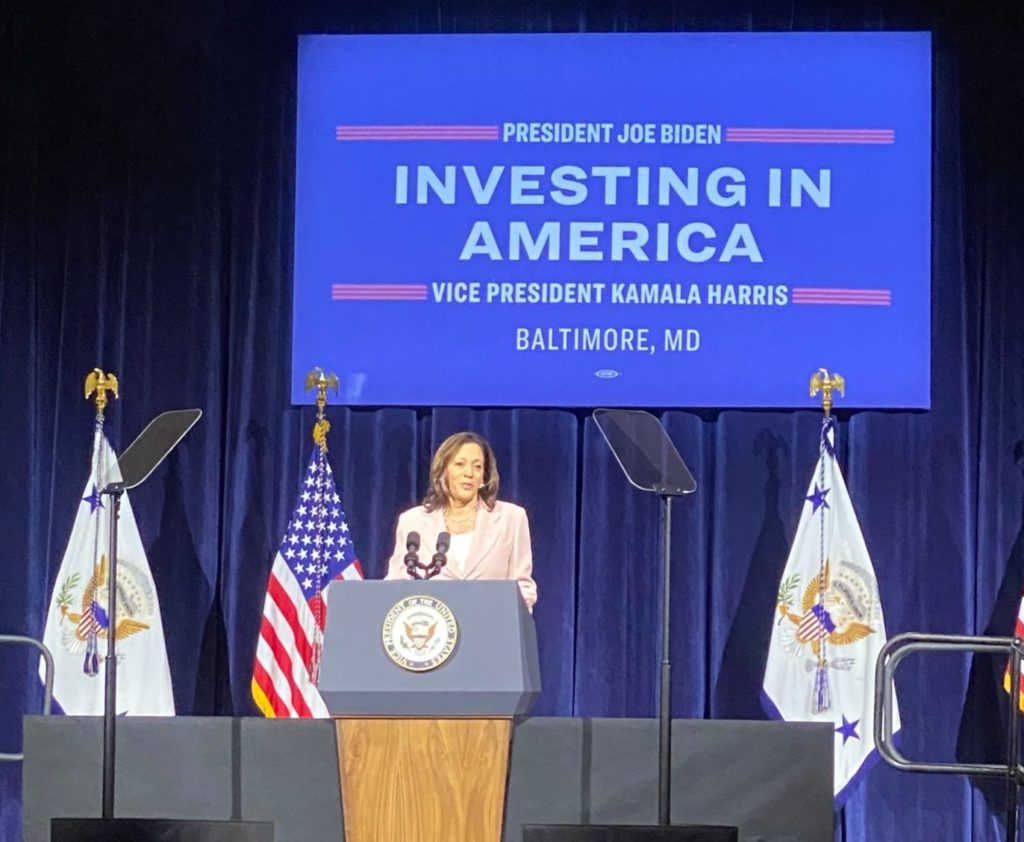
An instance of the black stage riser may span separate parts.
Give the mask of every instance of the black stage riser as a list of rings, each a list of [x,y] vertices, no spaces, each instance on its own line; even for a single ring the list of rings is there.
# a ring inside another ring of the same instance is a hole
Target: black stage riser
[[[200,821],[140,819],[63,819],[52,819],[51,830],[51,842],[273,842],[273,823],[267,822]]]
[[[535,825],[523,827],[522,842],[738,842],[738,829],[733,827],[699,826],[656,827],[650,826],[614,826]]]

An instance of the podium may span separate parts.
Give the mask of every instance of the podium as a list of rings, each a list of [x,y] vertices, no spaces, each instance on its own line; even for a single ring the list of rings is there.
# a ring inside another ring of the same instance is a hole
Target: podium
[[[346,842],[377,842],[382,839],[404,839],[410,842],[497,842],[501,840],[513,716],[527,715],[541,692],[535,627],[513,581],[338,581],[332,586],[319,689],[335,720]]]

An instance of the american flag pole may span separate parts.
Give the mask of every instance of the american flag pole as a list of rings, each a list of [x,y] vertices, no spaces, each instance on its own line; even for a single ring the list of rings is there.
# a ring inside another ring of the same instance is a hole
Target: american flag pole
[[[320,563],[322,568],[322,558],[317,558],[325,551],[326,499],[326,440],[318,442],[316,458],[318,479],[314,496],[314,513],[315,533],[313,537],[314,548],[312,552],[314,563]],[[311,601],[315,620],[312,656],[309,672],[312,683],[318,686],[323,647],[323,628],[326,620],[324,606],[323,577],[319,575],[315,577],[314,594]]]
[[[318,479],[314,496],[314,519],[315,526],[313,560],[323,566],[323,556],[326,552],[326,526],[327,504],[326,496],[327,456],[327,435],[331,427],[325,413],[328,387],[338,391],[337,375],[325,373],[323,369],[317,368],[307,374],[307,392],[314,386],[317,391],[316,403],[317,416],[313,431],[313,439],[317,449],[316,457],[318,472]],[[315,620],[314,635],[309,673],[311,682],[318,687],[323,648],[323,628],[325,624],[325,602],[323,596],[323,577],[319,574],[315,580],[315,590],[312,602]]]
[[[323,717],[330,715],[316,687],[323,651],[323,637],[330,583],[336,579],[363,579],[362,570],[353,546],[341,500],[327,456],[327,435],[330,425],[324,413],[327,388],[337,388],[337,378],[318,369],[307,376],[307,391],[317,387],[317,418],[313,428],[314,445],[296,504],[270,571],[251,684],[252,699],[265,716],[294,718]]]

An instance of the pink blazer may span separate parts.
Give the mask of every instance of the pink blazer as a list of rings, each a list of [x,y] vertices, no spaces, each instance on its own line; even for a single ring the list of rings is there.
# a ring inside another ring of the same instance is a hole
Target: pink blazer
[[[527,607],[532,610],[537,598],[537,588],[532,576],[532,551],[528,520],[524,508],[511,503],[498,501],[490,512],[483,505],[479,510],[468,556],[461,572],[451,564],[445,566],[437,578],[450,580],[493,579],[517,581]],[[386,579],[407,579],[408,575],[404,562],[407,535],[411,532],[418,532],[421,540],[419,558],[422,563],[428,564],[436,549],[438,535],[446,529],[442,511],[427,512],[421,505],[401,513],[398,520],[395,549],[390,559]]]

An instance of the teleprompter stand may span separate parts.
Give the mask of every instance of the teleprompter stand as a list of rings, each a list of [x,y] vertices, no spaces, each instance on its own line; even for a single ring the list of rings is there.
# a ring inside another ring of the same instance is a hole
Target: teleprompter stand
[[[142,484],[164,460],[201,417],[201,409],[167,411],[153,419],[117,461],[121,479],[108,483],[100,492],[110,498],[110,551],[108,585],[108,618],[107,653],[105,659],[105,684],[103,748],[102,818],[55,818],[51,825],[51,842],[158,842],[273,842],[272,824],[258,823],[114,818],[116,759],[116,709],[117,663],[116,655],[118,528],[121,500],[124,493]]]
[[[628,480],[635,488],[658,495],[661,502],[663,591],[662,596],[662,642],[659,705],[658,826],[602,826],[542,825],[524,826],[523,842],[734,842],[738,837],[738,828],[710,826],[671,826],[670,794],[671,776],[671,727],[670,604],[671,515],[673,499],[694,492],[696,483],[662,426],[654,416],[642,411],[598,409],[592,417]]]

